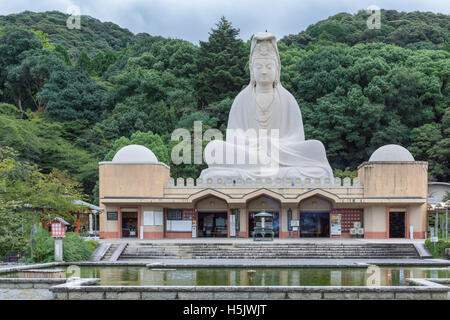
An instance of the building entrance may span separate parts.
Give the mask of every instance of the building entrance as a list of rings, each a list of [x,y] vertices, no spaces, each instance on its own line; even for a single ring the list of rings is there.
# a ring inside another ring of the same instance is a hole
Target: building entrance
[[[272,229],[274,233],[274,237],[279,237],[279,213],[274,211],[268,211],[266,212],[272,214],[272,218],[265,218],[265,227],[268,229],[272,228]],[[257,216],[255,222],[255,215],[261,212],[262,211],[257,211],[259,212],[249,212],[249,236],[253,238],[253,233],[255,225],[256,223],[256,227],[261,227],[261,223]]]
[[[137,237],[138,227],[138,219],[137,212],[122,212],[122,237]]]
[[[307,212],[301,211],[300,216],[300,237],[330,237],[330,216],[329,212]]]
[[[198,237],[228,237],[228,229],[227,212],[198,212]]]
[[[389,215],[389,238],[405,238],[405,212],[390,212]]]

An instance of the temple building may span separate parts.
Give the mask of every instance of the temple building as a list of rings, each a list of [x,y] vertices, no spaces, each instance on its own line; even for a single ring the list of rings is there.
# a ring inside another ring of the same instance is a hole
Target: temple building
[[[351,238],[350,230],[356,226],[360,228],[361,238],[424,238],[427,224],[427,162],[415,161],[409,151],[399,145],[387,145],[376,150],[369,159],[358,167],[358,176],[352,180],[348,178],[320,179],[301,178],[255,179],[210,178],[206,180],[189,178],[185,180],[180,178],[175,181],[170,176],[170,169],[166,164],[159,162],[152,151],[143,146],[129,145],[118,151],[111,162],[100,162],[100,206],[105,209],[100,216],[100,238],[120,238],[133,237],[144,239],[214,237],[243,238],[252,237],[256,222],[255,213],[266,212],[273,216],[266,221],[273,227],[275,238],[321,237],[326,238]]]
[[[399,145],[385,145],[376,150],[358,169],[358,176],[354,178],[335,178],[327,158],[325,146],[319,140],[306,140],[300,107],[292,94],[281,85],[281,64],[275,36],[267,32],[259,32],[252,37],[249,62],[250,82],[235,98],[230,110],[225,140],[215,138],[206,145],[203,155],[208,167],[202,171],[199,178],[178,178],[175,182],[170,175],[170,167],[160,162],[151,150],[139,145],[129,145],[118,151],[111,162],[101,162],[99,186],[100,206],[105,209],[100,216],[100,238],[136,237],[141,239],[154,238],[239,237],[244,238],[268,234],[276,238],[321,237],[347,238],[354,236],[369,238],[424,238],[427,227],[427,163],[415,161],[409,151]]]

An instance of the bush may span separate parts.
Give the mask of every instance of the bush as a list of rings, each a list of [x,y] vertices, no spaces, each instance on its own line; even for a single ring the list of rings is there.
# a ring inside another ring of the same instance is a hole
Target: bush
[[[87,240],[89,241],[85,241],[85,245],[86,245],[90,248],[92,252],[98,247],[99,243],[97,241],[91,240]]]
[[[92,254],[95,249],[92,249],[92,245],[83,240],[77,233],[72,232],[68,232],[65,237],[63,241],[63,257],[64,261],[69,262],[84,261],[89,260]]]
[[[54,239],[50,235],[50,233],[42,229],[38,229],[34,237],[34,241],[35,243],[34,248],[32,252],[32,257],[31,257],[34,262],[42,262],[42,263],[54,261]]]
[[[450,248],[450,242],[445,242],[444,240],[440,239],[435,243],[431,242],[429,238],[425,240],[425,244],[426,246],[430,251],[432,253],[433,257],[444,257],[445,255],[445,250],[446,248]]]
[[[76,233],[69,231],[63,241],[63,260],[67,262],[88,261],[98,244],[96,241],[85,241]],[[54,240],[46,230],[39,229],[35,235],[35,245],[32,256],[32,262],[38,262],[42,263],[54,261]]]

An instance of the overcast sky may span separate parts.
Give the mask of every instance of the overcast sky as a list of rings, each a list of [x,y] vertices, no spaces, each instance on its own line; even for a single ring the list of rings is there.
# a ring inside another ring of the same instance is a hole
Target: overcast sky
[[[56,10],[66,13],[69,7],[74,5],[79,7],[82,15],[89,15],[103,21],[111,21],[122,27],[127,28],[134,33],[145,32],[150,34],[187,40],[195,44],[200,40],[207,40],[209,31],[219,20],[221,16],[225,16],[235,27],[240,29],[240,37],[246,41],[256,32],[268,30],[280,38],[288,34],[296,34],[312,24],[340,12],[356,13],[359,9],[365,9],[370,5],[376,5],[383,9],[394,9],[400,11],[428,11],[439,13],[450,14],[450,0],[333,0],[229,0],[225,1],[211,0],[62,0],[0,0],[0,15],[22,12],[26,10],[37,12]]]

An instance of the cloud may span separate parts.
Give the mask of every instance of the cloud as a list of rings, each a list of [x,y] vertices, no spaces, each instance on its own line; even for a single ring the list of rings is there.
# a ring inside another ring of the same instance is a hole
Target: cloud
[[[205,41],[208,37],[208,33],[219,20],[221,16],[225,16],[235,27],[240,29],[240,37],[246,41],[256,32],[268,30],[280,38],[288,34],[295,34],[303,30],[310,25],[340,12],[354,13],[371,5],[376,5],[384,9],[394,9],[400,11],[427,11],[450,14],[450,0],[400,0],[394,2],[390,0],[348,0],[336,1],[314,0],[280,0],[276,2],[272,0],[230,0],[226,1],[208,0],[101,0],[94,1],[90,0],[17,0],[13,1],[1,0],[2,4],[0,8],[0,14],[18,13],[27,10],[39,12],[44,11],[56,10],[66,13],[69,6],[73,5],[80,6],[81,14],[92,16],[103,21],[111,21],[135,33],[144,32],[154,35],[184,39],[196,44],[200,40]]]

